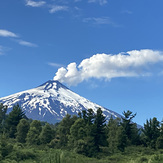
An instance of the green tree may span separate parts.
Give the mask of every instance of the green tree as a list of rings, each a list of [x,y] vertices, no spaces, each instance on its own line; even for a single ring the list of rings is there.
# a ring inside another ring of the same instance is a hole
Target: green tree
[[[15,105],[14,104],[13,109],[9,114],[6,120],[6,127],[8,131],[9,135],[9,137],[14,138],[15,138],[15,134],[17,130],[16,129],[17,126],[19,122],[22,118],[25,118],[25,114],[24,113],[20,107],[18,103],[17,105]]]
[[[71,125],[69,140],[69,147],[70,147],[76,151],[74,152],[88,156],[92,156],[95,155],[96,151],[96,148],[94,142],[94,138],[92,134],[93,125],[91,125],[85,124],[85,120],[81,118],[78,118],[72,126]],[[87,122],[88,124],[88,121]]]
[[[53,133],[54,135],[54,133],[52,129],[48,123],[46,123],[44,127],[42,129],[40,136],[39,135],[40,141],[43,145],[44,144],[50,143],[54,136]]]
[[[7,110],[7,106],[2,104],[1,102],[0,105],[0,133],[3,132],[5,124],[6,114]]]
[[[127,146],[127,137],[125,129],[124,130],[123,126],[120,126],[117,131],[116,140],[117,138],[117,146],[118,150],[122,151],[123,152],[124,151],[126,146]]]
[[[124,129],[126,136],[127,136],[128,144],[136,144],[138,141],[139,134],[138,133],[137,125],[132,121],[133,119],[136,115],[137,114],[133,114],[131,111],[127,110],[127,112],[124,111],[123,113],[124,117],[122,117],[122,121],[121,124]]]
[[[160,135],[160,123],[155,116],[152,120],[150,117],[149,121],[147,120],[146,119],[146,124],[144,124],[144,129],[142,130],[144,135],[145,144],[150,147],[153,148],[157,147],[156,146],[156,143],[157,139]]]
[[[92,125],[94,121],[95,117],[94,113],[92,109],[88,109],[87,116],[87,123],[88,125]]]
[[[62,120],[57,127],[57,135],[59,135],[59,146],[62,147],[66,147],[68,142],[68,138],[70,134],[70,129],[71,127],[77,119],[77,116],[70,117],[72,116],[68,114],[62,119]]]
[[[25,143],[26,141],[27,134],[30,126],[29,122],[25,119],[21,119],[18,125],[17,126],[17,130],[16,137],[17,141],[21,143]]]
[[[107,139],[109,150],[111,153],[115,153],[117,151],[118,147],[118,143],[119,139],[118,138],[119,134],[120,130],[119,132],[120,123],[121,119],[119,118],[114,119],[111,117],[108,123],[107,130]]]
[[[84,131],[85,125],[85,123],[83,119],[79,118],[80,119],[77,119],[71,127],[70,129],[69,142],[69,146],[73,148],[75,147],[78,140],[83,139],[84,139],[85,136],[86,138],[86,131]]]
[[[29,131],[28,131],[26,139],[27,144],[34,145],[32,144],[36,145],[40,143],[39,136],[41,132],[42,128],[41,126],[41,122],[37,120],[33,120],[31,124],[30,125]]]
[[[162,121],[159,129],[160,131],[160,135],[157,139],[156,144],[156,148],[159,149],[163,149],[163,121]]]
[[[95,145],[97,149],[98,152],[100,149],[100,148],[98,147],[106,145],[106,123],[105,125],[106,120],[102,112],[101,108],[99,108],[98,107],[97,112],[95,116],[94,126],[95,134],[94,136],[95,140]]]
[[[4,158],[12,152],[13,145],[12,147],[12,145],[8,143],[8,140],[5,134],[2,134],[0,137],[0,155]]]

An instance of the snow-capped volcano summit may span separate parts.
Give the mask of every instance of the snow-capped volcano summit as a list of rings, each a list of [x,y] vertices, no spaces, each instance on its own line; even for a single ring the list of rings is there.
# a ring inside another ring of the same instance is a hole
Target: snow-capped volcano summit
[[[17,93],[12,95],[1,98],[0,99],[0,103],[4,103],[3,104],[8,106],[8,111],[9,113],[12,109],[13,105],[17,104],[18,103],[24,111],[25,112],[27,117],[30,118],[48,122],[50,123],[54,123],[59,121],[67,114],[77,114],[83,110],[84,109],[93,109],[94,113],[99,108],[101,108],[103,112],[107,119],[108,119],[112,116],[113,118],[120,117],[122,117],[120,115],[114,112],[94,103],[90,101],[85,98],[80,96],[69,89],[58,81],[52,80],[50,80],[36,88]]]

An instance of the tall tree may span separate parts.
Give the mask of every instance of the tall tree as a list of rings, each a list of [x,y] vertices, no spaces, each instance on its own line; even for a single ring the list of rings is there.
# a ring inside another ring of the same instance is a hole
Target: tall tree
[[[21,119],[18,125],[17,126],[16,138],[18,142],[23,143],[27,142],[26,141],[27,134],[30,126],[29,122],[25,119]]]
[[[17,105],[15,105],[14,104],[13,109],[9,114],[6,120],[6,127],[9,133],[9,137],[14,138],[15,138],[15,134],[17,130],[16,129],[17,126],[19,122],[22,118],[25,118],[25,114],[20,107],[18,103]]]
[[[97,151],[96,148],[94,138],[94,125],[92,124],[89,125],[88,120],[86,125],[85,123],[85,120],[82,118],[78,118],[75,122],[71,127],[70,130],[69,143],[69,147],[73,148],[77,153],[82,154],[87,156],[91,156],[95,155]]]
[[[127,137],[125,129],[124,130],[123,126],[120,126],[117,131],[116,140],[117,138],[117,146],[118,150],[122,151],[123,152],[124,151],[126,146],[127,146]]]
[[[127,110],[126,112],[124,111],[123,113],[124,117],[122,117],[122,121],[121,124],[124,129],[125,133],[127,137],[128,141],[129,144],[133,144],[136,143],[138,136],[138,131],[137,126],[134,122],[133,124],[133,119],[136,115],[136,112],[134,115],[131,111]]]
[[[106,120],[105,117],[102,112],[101,108],[99,108],[98,107],[97,112],[95,116],[94,126],[95,128],[95,146],[96,146],[98,151],[101,149],[98,147],[105,145],[106,143],[106,131],[105,133],[106,129],[105,131],[106,123],[105,125]]]
[[[77,119],[77,116],[70,117],[72,116],[68,114],[62,119],[62,120],[57,127],[57,135],[59,135],[59,146],[62,147],[66,147],[68,142],[68,138],[70,134],[70,129],[71,127]]]
[[[156,147],[156,143],[157,139],[160,135],[160,123],[155,116],[152,120],[150,117],[149,121],[147,120],[146,119],[146,124],[144,124],[144,129],[142,130],[144,134],[145,137],[144,137],[146,145],[152,147],[150,148],[154,148]]]
[[[39,136],[41,132],[42,128],[41,126],[41,122],[37,120],[33,120],[31,124],[30,123],[30,128],[27,134],[26,140],[27,144],[34,145],[32,144],[36,145],[40,143]]]
[[[119,143],[118,145],[118,142],[119,138],[118,138],[120,134],[119,127],[120,127],[120,123],[121,119],[119,118],[114,119],[111,117],[108,123],[107,130],[107,139],[109,150],[111,153],[115,153],[117,151]]]
[[[73,148],[75,148],[78,140],[83,139],[86,137],[85,124],[84,120],[82,118],[78,118],[80,119],[77,119],[71,127],[70,129],[69,142],[69,146]]]
[[[39,135],[40,141],[43,145],[44,144],[50,143],[50,142],[54,136],[53,133],[54,135],[54,133],[51,127],[47,122],[44,127],[42,129],[40,136]]]
[[[13,146],[9,143],[8,142],[6,135],[3,133],[0,137],[0,157],[4,158],[12,152],[12,150]],[[0,160],[1,162],[1,158]]]
[[[156,148],[159,149],[163,149],[163,119],[162,122],[161,122],[159,130],[160,130],[160,135],[157,139],[156,144]]]
[[[7,107],[6,105],[3,105],[3,103],[0,103],[0,133],[4,130],[5,122],[6,117]]]
[[[92,109],[88,109],[87,116],[87,121],[88,125],[92,125],[94,121],[95,117],[94,113]]]

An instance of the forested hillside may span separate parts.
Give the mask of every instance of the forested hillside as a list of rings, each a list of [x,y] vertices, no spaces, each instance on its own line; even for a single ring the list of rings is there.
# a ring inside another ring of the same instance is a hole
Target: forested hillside
[[[91,108],[87,111],[83,110],[78,116],[71,116],[68,114],[64,117],[62,121],[54,125],[36,120],[28,119],[21,109],[19,105],[15,105],[12,110],[7,116],[7,107],[0,103],[0,162],[4,163],[9,162],[24,162],[28,163],[34,162],[51,163],[71,163],[75,162],[78,163],[83,162],[93,163],[100,162],[113,163],[130,162],[134,163],[141,162],[163,162],[163,123],[158,121],[156,117],[146,120],[143,128],[137,128],[137,124],[132,122],[136,115],[128,110],[123,112],[123,118],[119,118],[115,119],[111,118],[107,124],[101,109],[99,108],[95,114]]]

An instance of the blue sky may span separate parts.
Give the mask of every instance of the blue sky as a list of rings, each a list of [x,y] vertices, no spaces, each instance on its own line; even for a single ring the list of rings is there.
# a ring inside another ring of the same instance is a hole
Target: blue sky
[[[130,110],[137,114],[135,121],[142,125],[146,120],[155,116],[161,121],[163,117],[163,44],[163,23],[162,18],[163,12],[162,8],[163,4],[163,0],[131,0],[50,0],[0,0],[0,73],[1,77],[0,84],[0,97],[2,97],[35,87],[53,78],[59,80],[71,88],[70,89],[82,96],[109,109],[113,110],[121,114],[125,110]]]

